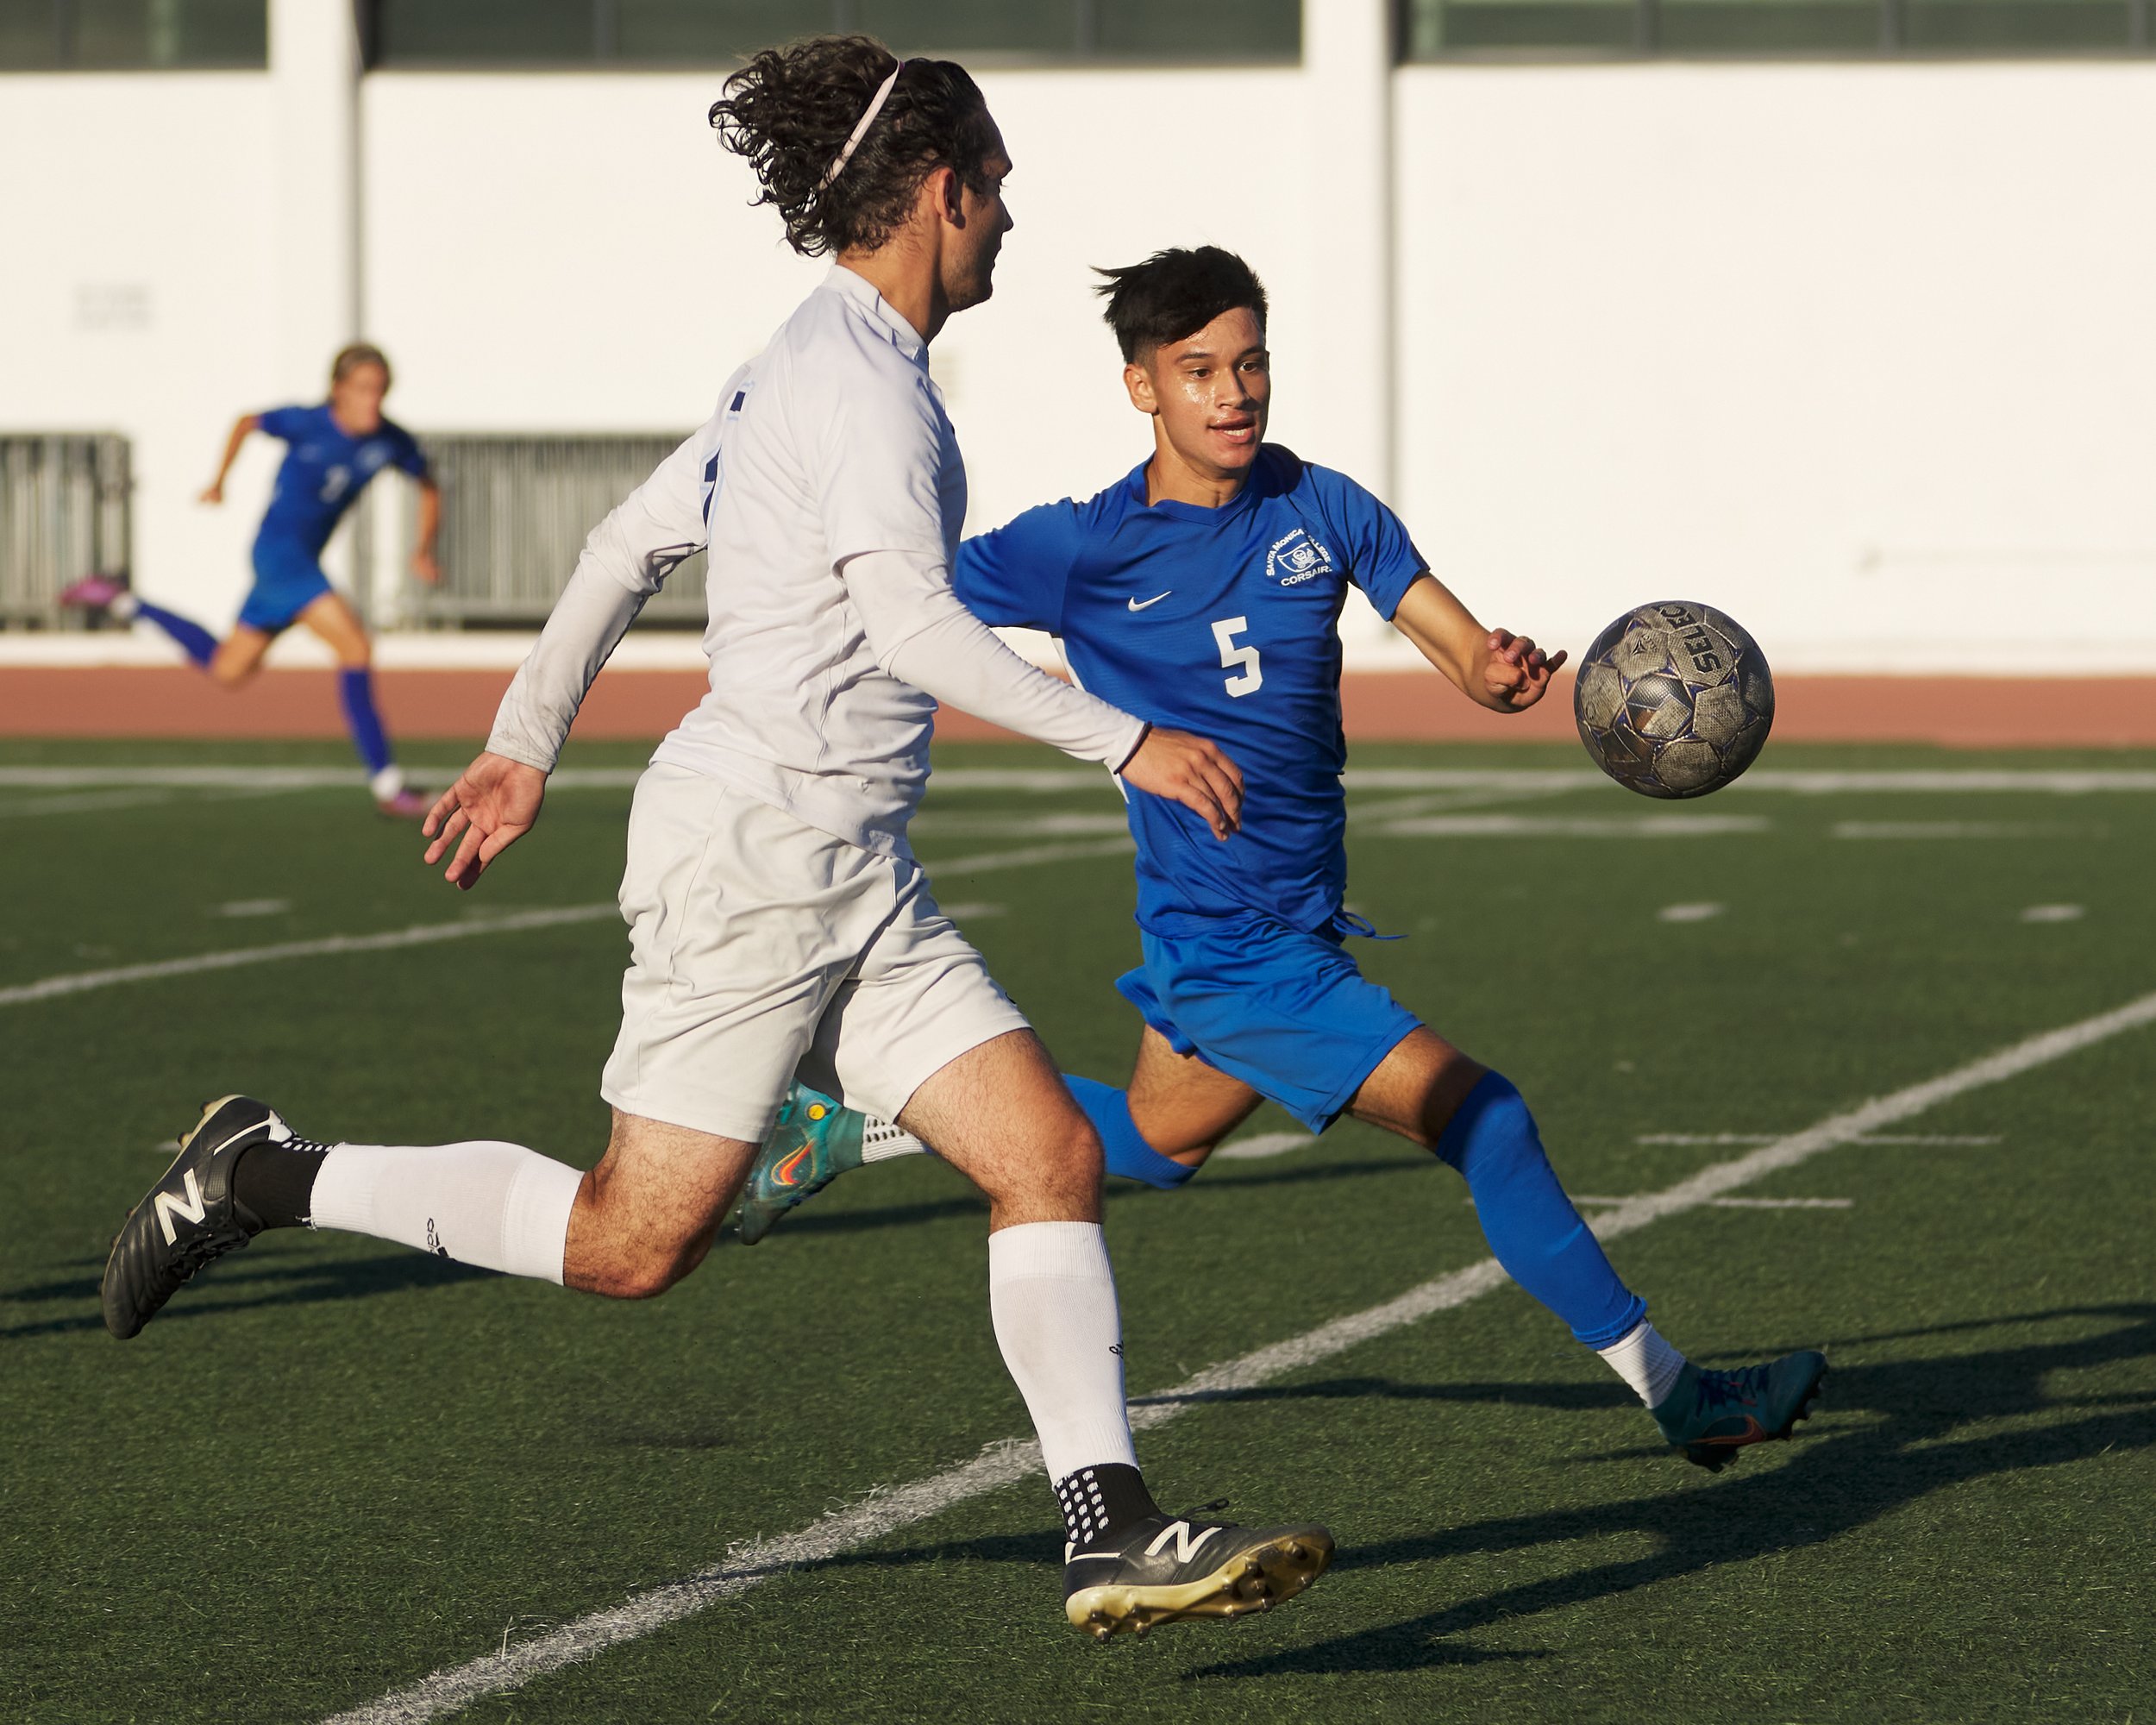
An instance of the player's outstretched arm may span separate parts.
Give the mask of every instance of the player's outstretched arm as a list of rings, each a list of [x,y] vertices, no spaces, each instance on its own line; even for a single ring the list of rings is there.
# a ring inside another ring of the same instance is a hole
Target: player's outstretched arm
[[[1212,741],[1178,731],[1149,728],[1134,752],[1119,769],[1119,776],[1134,789],[1182,804],[1206,820],[1218,839],[1225,840],[1238,826],[1243,793],[1241,773],[1234,762]]]
[[[1471,699],[1497,712],[1520,712],[1536,704],[1547,691],[1551,674],[1566,662],[1566,651],[1546,656],[1532,639],[1501,630],[1485,630],[1455,595],[1433,576],[1425,574],[1413,583],[1395,612],[1394,622],[1432,663]]]
[[[198,502],[216,505],[222,502],[222,486],[247,438],[260,424],[259,415],[243,415],[235,422],[216,475],[210,486],[199,495]]]
[[[483,751],[436,802],[423,822],[423,832],[431,840],[423,858],[430,867],[454,848],[444,877],[461,890],[469,890],[495,858],[536,824],[543,799],[546,775],[536,767]]]

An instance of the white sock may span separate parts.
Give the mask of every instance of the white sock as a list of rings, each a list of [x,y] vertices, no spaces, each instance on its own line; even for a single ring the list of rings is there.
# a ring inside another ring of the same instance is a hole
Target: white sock
[[[1643,1320],[1633,1330],[1614,1346],[1596,1352],[1640,1397],[1644,1404],[1651,1409],[1666,1399],[1686,1364],[1685,1357],[1664,1339],[1651,1322]]]
[[[370,791],[378,802],[388,801],[399,794],[405,788],[405,778],[401,766],[393,762],[371,775],[369,781]]]
[[[109,615],[116,620],[125,622],[133,620],[140,612],[140,599],[130,590],[122,589],[105,608]]]
[[[1049,1479],[1059,1480],[1086,1466],[1110,1463],[1137,1465],[1125,1406],[1116,1295],[1102,1229],[1095,1223],[1056,1221],[1025,1224],[1000,1230],[989,1237],[990,1298],[994,1331],[1007,1368],[1025,1399],[1039,1439]]]
[[[863,1164],[903,1156],[931,1153],[925,1145],[915,1136],[896,1125],[865,1115],[861,1154]]]
[[[580,1170],[505,1141],[469,1141],[431,1147],[337,1145],[328,1151],[314,1182],[310,1226],[370,1234],[473,1265],[561,1283],[569,1219],[583,1176]]]

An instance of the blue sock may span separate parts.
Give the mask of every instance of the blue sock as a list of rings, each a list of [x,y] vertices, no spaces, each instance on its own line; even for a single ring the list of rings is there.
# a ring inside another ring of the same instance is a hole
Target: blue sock
[[[1440,1137],[1435,1153],[1465,1176],[1486,1238],[1499,1262],[1518,1284],[1559,1316],[1587,1346],[1601,1350],[1621,1339],[1645,1318],[1646,1302],[1624,1287],[1596,1239],[1567,1197],[1547,1159],[1532,1115],[1514,1084],[1493,1070],[1478,1081]]]
[[[341,695],[348,724],[356,750],[371,775],[378,774],[392,763],[393,756],[374,705],[370,669],[366,667],[341,669],[339,680]]]
[[[1126,1092],[1089,1079],[1065,1074],[1066,1083],[1098,1132],[1105,1148],[1106,1171],[1164,1189],[1185,1184],[1196,1171],[1194,1167],[1160,1155],[1147,1144],[1131,1119]]]
[[[188,618],[150,603],[138,600],[134,615],[151,622],[175,641],[197,667],[207,667],[215,654],[217,642],[207,630]]]

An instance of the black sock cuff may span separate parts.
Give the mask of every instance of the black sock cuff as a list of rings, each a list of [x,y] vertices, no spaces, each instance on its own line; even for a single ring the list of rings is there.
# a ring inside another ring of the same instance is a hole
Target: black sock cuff
[[[311,1192],[329,1145],[295,1138],[283,1143],[260,1143],[244,1149],[231,1171],[233,1200],[264,1228],[305,1226],[311,1213]]]
[[[1068,1543],[1082,1549],[1118,1534],[1134,1524],[1161,1514],[1137,1467],[1125,1464],[1100,1464],[1080,1469],[1055,1482],[1055,1490],[1063,1515]]]

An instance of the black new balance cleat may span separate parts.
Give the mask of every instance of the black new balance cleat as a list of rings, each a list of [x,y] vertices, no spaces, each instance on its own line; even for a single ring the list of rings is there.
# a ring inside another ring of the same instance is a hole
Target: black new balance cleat
[[[1329,1531],[1314,1524],[1262,1529],[1156,1515],[1137,1523],[1119,1538],[1081,1551],[1066,1547],[1066,1612],[1070,1623],[1103,1642],[1121,1630],[1142,1636],[1156,1623],[1197,1617],[1232,1617],[1265,1610],[1301,1591],[1328,1567],[1335,1546]]]
[[[215,1259],[246,1245],[263,1225],[232,1196],[232,1174],[241,1153],[256,1144],[288,1138],[291,1134],[274,1111],[253,1098],[231,1095],[207,1106],[196,1126],[183,1138],[179,1153],[147,1196],[129,1213],[113,1244],[101,1284],[103,1312],[107,1329],[118,1339],[132,1339],[189,1278]]]

